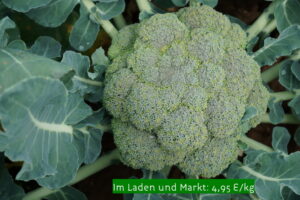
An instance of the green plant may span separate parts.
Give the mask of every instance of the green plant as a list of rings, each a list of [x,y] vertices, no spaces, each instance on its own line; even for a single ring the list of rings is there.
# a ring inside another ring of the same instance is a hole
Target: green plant
[[[178,165],[184,172],[190,175],[201,175],[205,177],[213,177],[221,173],[232,162],[236,159],[239,151],[237,145],[240,135],[257,125],[266,111],[269,97],[267,89],[263,85],[260,76],[260,68],[245,50],[247,40],[246,33],[236,23],[231,23],[227,17],[207,6],[194,5],[196,6],[183,8],[176,13],[164,14],[158,14],[140,23],[125,27],[114,37],[108,53],[113,63],[107,67],[104,94],[104,104],[107,109],[114,117],[112,124],[115,142],[125,163],[134,168],[143,168],[151,170],[160,170],[167,166]]]
[[[190,178],[213,177],[220,174],[225,178],[255,178],[256,193],[249,195],[213,194],[135,194],[124,198],[136,200],[144,199],[155,200],[162,199],[209,200],[213,199],[292,200],[299,199],[300,193],[300,152],[291,148],[291,136],[299,151],[300,141],[300,67],[299,63],[300,35],[300,0],[274,0],[250,27],[239,20],[216,11],[212,7],[217,6],[218,0],[135,0],[140,10],[139,23],[128,25],[122,14],[125,8],[125,0],[33,0],[29,1],[9,0],[0,0],[0,200],[17,199],[29,200],[40,199],[88,199],[84,194],[70,186],[121,160],[134,168],[143,168],[143,179],[167,178],[171,166],[176,165]],[[271,139],[272,147],[251,138],[247,131],[260,123],[283,124],[283,128],[274,125]],[[112,133],[118,148],[110,152],[101,152],[103,135]],[[280,92],[269,83],[277,79],[282,87]],[[112,43],[106,52],[107,36],[112,37]],[[166,11],[178,7],[184,7],[172,14]],[[32,180],[42,187],[36,188],[31,186]],[[11,177],[10,172],[17,172],[16,176]],[[268,65],[263,71],[259,68]]]

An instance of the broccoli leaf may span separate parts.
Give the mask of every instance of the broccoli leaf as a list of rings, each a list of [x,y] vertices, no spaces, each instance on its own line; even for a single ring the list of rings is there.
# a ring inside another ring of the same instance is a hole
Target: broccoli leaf
[[[273,124],[277,124],[281,122],[282,122],[282,121],[284,117],[284,113],[285,115],[282,105],[282,101],[275,101],[275,98],[271,98],[268,103],[269,112],[269,116],[270,120]]]
[[[296,131],[294,136],[294,140],[299,147],[300,145],[300,126]]]
[[[29,50],[31,53],[39,55],[44,57],[53,58],[60,57],[61,55],[61,45],[59,42],[52,38],[47,36],[40,36],[34,43]]]
[[[64,85],[58,80],[47,78],[30,78],[16,84],[12,87],[6,90],[0,97],[0,110],[1,122],[5,131],[3,135],[0,148],[10,160],[24,162],[22,168],[17,175],[16,179],[25,181],[35,179],[41,185],[52,189],[64,186],[70,182],[74,177],[79,167],[83,160],[85,152],[83,133],[74,127],[79,122],[92,114],[92,111],[88,105],[84,103],[83,99],[77,94],[68,93]]]
[[[276,127],[273,129],[272,138],[272,146],[276,151],[284,153],[284,154],[288,154],[288,151],[287,146],[291,138],[291,137],[287,129],[283,127]]]
[[[298,0],[284,0],[279,3],[275,9],[274,12],[275,17],[278,30],[281,32],[288,27],[296,24],[300,24],[300,12],[299,14],[300,6],[300,1]]]
[[[123,12],[125,8],[125,1],[123,0],[117,0],[119,1],[106,3],[102,2],[96,4],[96,5],[98,9],[97,10],[98,12],[97,13],[100,17],[100,18],[105,20],[109,20],[116,16],[117,16]]]
[[[102,78],[103,73],[101,73],[93,80],[89,77],[88,73],[90,66],[90,62],[88,57],[71,51],[66,51],[63,56],[62,63],[72,66],[75,71],[75,74],[72,79],[72,82],[69,82],[68,86],[71,92],[74,92],[79,91],[82,96],[83,96],[89,95],[89,97],[95,100],[92,102],[96,102],[99,101],[102,96],[103,90],[103,76]],[[94,98],[91,97],[92,95]]]
[[[231,165],[228,171],[227,176],[229,178],[237,178],[241,179],[243,178],[256,179],[256,185],[255,183],[256,191],[257,195],[263,200],[282,200],[282,190],[283,186],[287,187],[297,194],[300,194],[300,168],[294,166],[298,166],[300,162],[300,152],[296,152],[284,157],[280,152],[274,152],[270,153],[254,150],[246,151],[247,155],[244,159],[244,164],[237,162]]]
[[[292,110],[295,115],[300,119],[300,95],[297,96],[287,104],[289,105],[287,106],[291,107]]]
[[[7,45],[7,48],[22,50],[25,50],[23,51],[27,50],[27,46],[25,42],[22,40],[15,40],[11,42]]]
[[[296,25],[294,25],[289,27],[280,33],[280,35],[277,39],[271,38],[267,38],[265,41],[264,46],[254,53],[252,56],[261,66],[273,64],[276,60],[277,57],[289,55],[291,54],[293,50],[300,48],[300,42],[299,38],[300,32],[300,26]]]
[[[48,27],[56,27],[62,24],[67,18],[79,1],[77,0],[52,0],[51,3],[45,6],[30,10],[30,11],[26,13],[26,15],[39,24]]]
[[[4,17],[4,18],[0,20],[0,48],[1,48],[5,47],[10,40],[11,40],[11,35],[8,34],[8,31],[14,29],[16,29],[16,25],[14,21],[13,21],[8,17]]]
[[[99,25],[90,19],[90,14],[85,6],[81,4],[80,9],[80,16],[79,18],[74,25],[74,26],[70,34],[69,40],[72,47],[80,51],[84,51],[88,49],[92,46],[96,39],[99,31]]]
[[[22,188],[15,184],[7,169],[5,168],[4,163],[4,157],[2,153],[0,155],[0,200],[17,200],[22,199],[22,198],[25,194]]]
[[[40,56],[24,51],[13,49],[6,49],[0,49],[0,67],[1,71],[0,78],[0,93],[7,88],[15,84],[20,81],[30,77],[37,76],[49,77],[56,78],[60,78],[72,69],[68,66],[47,58]]]
[[[32,9],[37,8],[44,6],[45,6],[51,2],[53,0],[28,0],[24,1],[16,0],[2,0],[3,4],[8,7],[19,12],[23,12],[23,13],[27,12]]]
[[[280,69],[279,76],[279,80],[280,84],[284,86],[285,88],[289,90],[300,89],[300,80],[297,79],[294,75],[292,71],[292,68],[295,68],[300,67],[298,63],[299,62],[294,62],[290,61],[283,64]]]
[[[87,200],[87,198],[83,193],[76,189],[72,187],[69,186],[62,188],[56,191],[56,192],[49,195],[42,199],[53,200],[63,199],[68,200]]]
[[[299,61],[294,61],[293,65],[291,66],[291,70],[294,76],[300,81],[300,65]]]

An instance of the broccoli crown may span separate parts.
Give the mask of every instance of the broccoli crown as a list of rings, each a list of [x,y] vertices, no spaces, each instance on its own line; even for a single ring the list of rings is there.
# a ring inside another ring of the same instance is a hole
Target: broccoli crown
[[[168,165],[177,165],[188,174],[195,174],[211,177],[217,175],[224,169],[236,158],[238,150],[237,145],[238,135],[259,123],[264,112],[269,97],[260,77],[260,67],[244,50],[247,42],[246,33],[236,24],[230,22],[227,17],[207,6],[185,7],[176,13],[157,14],[139,23],[123,28],[113,40],[109,52],[109,56],[113,61],[106,72],[104,95],[104,105],[114,118],[112,125],[115,142],[120,151],[124,163],[136,168],[144,168],[152,170],[159,170]],[[257,112],[255,117],[243,124],[240,122],[249,106],[256,108]]]

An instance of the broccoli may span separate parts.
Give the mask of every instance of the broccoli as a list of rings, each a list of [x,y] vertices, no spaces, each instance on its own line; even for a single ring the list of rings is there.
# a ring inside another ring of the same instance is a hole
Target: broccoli
[[[245,51],[247,40],[246,34],[237,24],[231,23],[227,17],[207,6],[186,7],[175,13],[157,14],[139,23],[123,28],[113,40],[108,53],[113,62],[106,71],[104,95],[104,105],[113,117],[112,126],[115,142],[119,150],[124,163],[134,168],[145,168],[151,170],[159,170],[166,166],[176,165],[184,172],[190,175],[201,175],[205,177],[212,177],[218,175],[232,162],[236,159],[239,151],[237,143],[239,136],[258,124],[266,110],[269,94],[263,85],[260,76],[260,67]],[[248,107],[254,107],[257,111],[255,116],[247,121],[242,120]]]

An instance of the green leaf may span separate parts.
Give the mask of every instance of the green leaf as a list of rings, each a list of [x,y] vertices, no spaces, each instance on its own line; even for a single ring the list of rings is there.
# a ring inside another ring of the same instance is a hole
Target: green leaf
[[[16,25],[14,21],[13,21],[8,17],[4,17],[4,18],[0,20],[0,48],[2,48],[6,46],[10,39],[10,37],[8,33],[6,32],[12,29],[16,29]]]
[[[45,57],[52,58],[56,58],[61,56],[61,44],[57,41],[51,37],[45,36],[40,36],[40,37],[36,39],[36,40],[29,50],[29,52]]]
[[[15,84],[20,81],[30,77],[37,76],[51,77],[56,78],[60,78],[72,69],[68,66],[47,58],[35,55],[28,52],[15,49],[0,49],[0,93],[7,88]]]
[[[241,120],[242,121],[247,121],[257,115],[257,109],[255,107],[249,106],[251,107],[247,107],[245,111],[244,115]]]
[[[280,153],[276,152],[270,153],[259,151],[252,150],[250,151],[246,151],[247,155],[244,159],[244,164],[237,162],[231,165],[229,169],[227,174],[227,178],[250,179],[256,179],[255,190],[259,198],[263,200],[282,200],[282,188],[285,186],[289,188],[297,194],[300,194],[300,168],[295,166],[299,166],[300,160],[300,152],[296,152],[291,154],[287,156],[284,156]]]
[[[41,7],[46,5],[50,3],[52,1],[50,0],[25,0],[27,1],[19,0],[2,0],[3,4],[8,7],[19,12],[23,12],[23,13],[27,12],[32,9]]]
[[[294,140],[297,145],[300,146],[300,126],[296,131],[294,136]]]
[[[76,5],[79,1],[77,0],[52,0],[51,3],[43,7],[33,9],[26,13],[28,17],[32,19],[37,23],[43,26],[50,27],[56,27],[60,25],[65,21]]]
[[[298,0],[282,0],[277,6],[274,11],[274,13],[277,25],[278,30],[281,32],[290,26],[297,24],[299,25],[300,23],[300,1]]]
[[[84,159],[84,163],[87,164],[93,163],[99,156],[101,152],[102,147],[101,143],[103,134],[105,130],[106,125],[104,121],[104,116],[105,112],[104,109],[100,109],[92,114],[92,115],[83,120],[75,126],[83,133],[84,139],[84,146],[85,148],[84,153],[85,151]]]
[[[280,123],[283,119],[284,117],[284,113],[285,115],[282,105],[282,101],[277,102],[275,101],[276,97],[275,99],[274,97],[270,99],[268,103],[269,112],[269,116],[270,120],[272,123],[272,124],[276,124]]]
[[[89,16],[90,16],[90,13],[89,13],[84,5],[81,5],[80,10],[80,16],[79,18],[74,25],[74,26],[70,34],[69,40],[72,47],[79,51],[85,51],[91,47],[95,41],[97,37],[99,30],[99,25],[91,20]]]
[[[288,103],[288,105],[292,110],[293,112],[297,117],[298,118],[300,119],[300,95],[297,96]]]
[[[119,0],[115,2],[106,3],[102,2],[96,4],[97,8],[97,16],[98,14],[100,18],[104,20],[109,20],[116,16],[120,15],[124,10],[125,8],[125,1],[123,0]]]
[[[175,6],[182,7],[186,5],[189,1],[190,0],[172,0],[172,1]]]
[[[299,67],[299,66],[298,62],[294,62],[290,61],[281,66],[279,74],[279,80],[280,84],[284,86],[285,88],[289,90],[300,89],[300,80],[297,79],[294,75],[292,71],[292,68],[295,67]]]
[[[86,56],[81,55],[80,53],[76,53],[71,51],[66,51],[63,56],[62,63],[72,66],[75,71],[75,75],[73,77],[69,87],[71,92],[74,92],[79,91],[82,96],[91,95],[97,96],[95,97],[95,101],[100,101],[103,91],[103,77],[100,77],[93,80],[88,76],[88,72],[90,67],[90,62],[88,57]]]
[[[13,179],[4,165],[4,158],[3,154],[0,153],[0,200],[20,200],[25,194],[22,188],[14,183]]]
[[[196,0],[201,3],[202,3],[211,7],[214,7],[218,4],[218,0]]]
[[[22,50],[26,51],[27,49],[26,43],[22,40],[15,40],[11,42],[7,45],[7,48]]]
[[[49,195],[43,198],[43,199],[52,200],[87,200],[87,196],[86,198],[85,194],[74,188],[69,186],[62,188],[56,191],[56,192]]]
[[[271,38],[266,38],[264,46],[254,53],[252,56],[257,62],[258,64],[262,66],[266,65],[270,65],[274,63],[278,57],[283,56],[289,55],[291,54],[293,50],[300,48],[300,42],[299,38],[300,32],[300,26],[296,25],[293,25],[284,30],[277,39]]]
[[[73,127],[79,122],[92,114],[92,111],[79,95],[68,93],[64,85],[58,80],[47,78],[30,78],[21,82],[6,90],[0,97],[0,114],[1,122],[5,131],[4,133],[4,142],[0,142],[3,146],[0,147],[5,151],[5,155],[12,161],[23,161],[24,163],[16,178],[20,180],[28,180],[35,179],[41,185],[51,189],[63,187],[70,182],[74,177],[79,167],[83,160],[84,152],[84,139],[82,133]]]
[[[293,65],[291,66],[291,70],[294,76],[300,81],[300,65],[299,61],[294,61]]]
[[[92,61],[93,65],[100,65],[105,66],[109,65],[110,62],[108,58],[105,54],[105,52],[103,48],[101,47],[97,49],[92,55]]]
[[[287,129],[283,127],[276,127],[273,129],[272,136],[272,146],[276,151],[281,152],[284,154],[288,154],[288,149],[287,149],[289,141],[290,141],[291,137]]]

